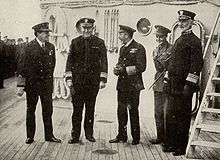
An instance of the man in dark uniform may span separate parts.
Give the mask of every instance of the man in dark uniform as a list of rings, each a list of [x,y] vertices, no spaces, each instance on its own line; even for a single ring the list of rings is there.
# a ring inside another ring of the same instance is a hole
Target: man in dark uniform
[[[188,137],[190,125],[191,117],[192,97],[194,92],[198,89],[198,85],[199,75],[202,69],[203,63],[202,51],[201,42],[199,38],[192,32],[192,27],[194,18],[196,14],[192,12],[184,10],[178,11],[179,17],[179,27],[182,31],[181,35],[175,42],[171,51],[171,56],[169,64],[168,73],[168,77],[169,95],[168,104],[166,110],[166,126],[167,144],[163,151],[174,151],[173,155],[184,155],[185,151],[188,141]]]
[[[136,31],[129,26],[119,25],[120,28],[119,33],[119,38],[122,42],[123,46],[120,49],[119,57],[118,62],[115,67],[113,72],[118,78],[117,88],[118,92],[118,108],[117,112],[118,120],[118,134],[115,139],[109,141],[110,143],[127,142],[127,124],[128,118],[127,109],[129,110],[131,127],[131,132],[133,139],[132,144],[135,145],[139,143],[140,139],[139,111],[138,111],[140,91],[144,89],[142,77],[142,72],[144,72],[146,68],[146,52],[144,47],[133,39],[133,33]]]
[[[35,118],[35,112],[38,99],[40,96],[42,107],[42,112],[44,125],[45,135],[45,141],[54,142],[58,143],[62,141],[54,137],[53,133],[52,122],[52,117],[53,109],[52,102],[53,80],[53,75],[55,64],[55,48],[53,44],[49,43],[49,32],[51,31],[49,28],[49,23],[45,22],[36,25],[31,28],[35,30],[34,31],[36,38],[26,45],[24,50],[19,59],[18,70],[18,82],[17,86],[18,88],[17,95],[21,96],[25,89],[26,93],[27,104],[26,123],[27,136],[26,143],[29,144],[34,141],[35,127],[36,129]]]
[[[16,52],[15,56],[16,62],[16,66],[17,68],[18,61],[22,52],[22,51],[24,47],[24,43],[22,38],[18,38],[16,48],[16,50],[15,54]]]
[[[167,102],[167,94],[163,91],[164,85],[163,81],[164,79],[165,71],[167,71],[168,67],[168,63],[172,46],[167,40],[167,36],[171,31],[167,28],[163,26],[159,25],[155,25],[156,33],[155,31],[156,39],[157,43],[158,41],[158,46],[154,49],[153,53],[153,57],[154,63],[156,69],[155,80],[156,82],[153,87],[154,93],[154,112],[156,125],[157,133],[157,137],[156,139],[152,139],[148,140],[153,144],[157,144],[164,143],[165,138],[164,140],[165,135],[164,130],[164,112],[165,102]]]
[[[6,67],[5,64],[6,66],[5,62],[6,56],[5,50],[6,52],[5,48],[5,44],[0,38],[0,89],[4,88],[4,84],[5,72]]]
[[[71,139],[69,141],[70,144],[79,142],[79,139],[81,130],[82,112],[85,104],[85,114],[84,127],[86,139],[91,142],[95,142],[95,138],[93,136],[93,132],[94,116],[96,97],[98,93],[99,89],[104,88],[107,81],[107,71],[108,67],[107,58],[107,51],[103,40],[93,35],[94,25],[95,20],[90,18],[82,18],[76,23],[80,24],[81,30],[82,35],[72,40],[68,57],[66,65],[66,76],[67,86],[69,86],[71,90],[72,102],[73,106]]]

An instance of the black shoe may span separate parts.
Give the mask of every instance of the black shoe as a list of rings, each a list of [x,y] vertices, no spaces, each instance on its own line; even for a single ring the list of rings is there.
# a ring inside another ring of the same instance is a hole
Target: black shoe
[[[61,143],[61,140],[56,138],[54,136],[50,138],[46,138],[45,141],[53,142],[57,143]]]
[[[87,136],[86,135],[86,139],[91,142],[95,142],[96,141],[94,137],[91,135]]]
[[[185,155],[185,150],[179,149],[176,150],[176,151],[172,153],[175,157],[176,156]]]
[[[32,138],[27,138],[25,141],[26,144],[30,144],[35,140]]]
[[[157,138],[155,139],[151,139],[148,141],[152,144],[159,144],[163,142],[159,139]]]
[[[79,143],[79,139],[77,138],[71,138],[68,142],[69,144],[78,143]]]
[[[166,146],[161,149],[165,152],[175,152],[175,149],[172,147],[171,147]]]
[[[132,145],[136,145],[139,144],[139,140],[133,140],[132,143]]]
[[[114,139],[109,140],[109,143],[116,143],[123,142],[127,142],[127,138],[121,138],[117,137]]]

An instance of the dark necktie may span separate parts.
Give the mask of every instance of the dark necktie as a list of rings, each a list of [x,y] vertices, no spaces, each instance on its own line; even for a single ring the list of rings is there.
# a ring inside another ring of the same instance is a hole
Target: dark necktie
[[[122,46],[121,47],[121,52],[123,52],[125,50],[126,46],[124,45]]]
[[[42,46],[43,50],[45,51],[46,50],[45,43],[43,43]]]

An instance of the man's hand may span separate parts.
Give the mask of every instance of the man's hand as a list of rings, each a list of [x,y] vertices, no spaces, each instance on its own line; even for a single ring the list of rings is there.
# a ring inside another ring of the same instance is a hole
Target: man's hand
[[[113,69],[113,73],[117,76],[119,75],[119,71],[115,66]]]
[[[24,92],[24,87],[17,87],[17,92],[15,93],[19,96],[22,96]]]
[[[123,70],[123,69],[120,65],[116,65],[116,67],[114,67],[113,72],[117,77]]]
[[[67,80],[67,82],[66,83],[69,88],[71,88],[73,84],[72,81],[73,80]]]
[[[99,85],[99,89],[101,89],[105,88],[106,84],[102,81],[100,81]]]

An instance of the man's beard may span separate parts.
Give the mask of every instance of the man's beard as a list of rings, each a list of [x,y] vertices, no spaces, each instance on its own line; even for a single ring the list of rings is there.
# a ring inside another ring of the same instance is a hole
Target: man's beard
[[[83,37],[87,38],[91,36],[93,34],[83,34]]]

